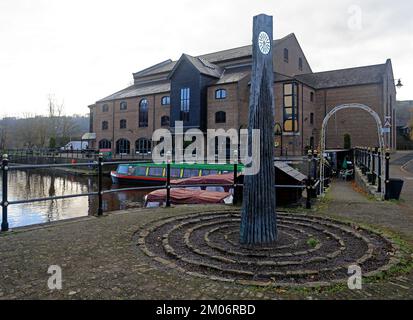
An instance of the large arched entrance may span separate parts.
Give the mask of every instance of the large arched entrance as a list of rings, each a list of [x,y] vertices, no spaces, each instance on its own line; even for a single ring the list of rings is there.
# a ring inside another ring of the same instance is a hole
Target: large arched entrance
[[[321,131],[320,152],[321,159],[320,164],[320,193],[324,195],[325,176],[324,153],[326,146],[326,130],[328,122],[333,115],[337,112],[344,109],[361,109],[369,113],[376,121],[379,146],[382,151],[381,154],[382,159],[381,160],[384,164],[384,139],[382,122],[379,115],[375,111],[369,107],[363,104],[358,104],[346,104],[340,105],[331,110],[324,118]],[[382,180],[382,185],[384,185],[384,166],[382,166],[380,175]],[[385,190],[382,187],[382,198],[384,198],[384,194]]]

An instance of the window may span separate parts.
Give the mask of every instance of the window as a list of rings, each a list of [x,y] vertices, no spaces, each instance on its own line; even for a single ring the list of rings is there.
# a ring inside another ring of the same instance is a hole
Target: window
[[[134,173],[137,176],[146,176],[146,169],[148,169],[144,166],[138,166],[140,167],[136,167]]]
[[[170,120],[169,116],[162,116],[161,119],[161,126],[169,126],[170,124]]]
[[[314,113],[310,113],[310,124],[313,125],[314,125]]]
[[[222,111],[220,111],[215,113],[215,123],[225,123],[226,121],[226,113]]]
[[[123,119],[121,120],[120,121],[120,129],[126,129],[127,127],[127,120]]]
[[[162,97],[161,101],[161,105],[170,105],[170,96],[166,96]]]
[[[219,89],[215,91],[215,99],[226,99],[227,95],[227,91],[224,89]]]
[[[126,139],[122,139],[124,138],[120,139],[116,142],[116,153],[119,154],[129,154],[130,152],[130,142]]]
[[[139,108],[139,127],[148,127],[148,101],[147,99],[143,99],[140,101]]]
[[[183,121],[189,121],[190,100],[190,89],[188,88],[184,88],[182,89],[181,90],[181,103],[180,120]]]
[[[301,72],[303,69],[303,61],[301,57],[300,56],[298,63],[298,67]]]
[[[127,110],[127,102],[123,101],[120,103],[120,110],[124,111]]]
[[[99,149],[111,149],[111,143],[110,141],[106,139],[103,139],[99,141]]]
[[[154,176],[161,177],[163,176],[163,168],[161,167],[151,167],[150,169],[149,167],[149,171],[148,175],[150,176]]]
[[[199,169],[184,169],[183,174],[183,178],[186,178],[199,176]]]
[[[151,142],[149,139],[143,138],[139,138],[135,143],[135,144],[136,153],[145,154],[149,154],[147,153],[151,152]]]
[[[314,92],[311,92],[310,95],[310,101],[313,102],[314,102]]]
[[[109,121],[103,121],[102,124],[102,130],[108,130],[109,127],[108,122]]]
[[[180,178],[181,174],[181,169],[177,168],[171,168],[170,170],[170,174],[171,178]]]
[[[102,112],[108,112],[109,110],[109,106],[106,104],[105,103],[102,107]]]
[[[284,62],[288,63],[289,61],[289,52],[287,48],[284,48]]]
[[[283,111],[284,127],[284,132],[297,132],[299,128],[298,127],[298,87],[297,83],[289,83],[284,85],[283,89],[284,91]]]

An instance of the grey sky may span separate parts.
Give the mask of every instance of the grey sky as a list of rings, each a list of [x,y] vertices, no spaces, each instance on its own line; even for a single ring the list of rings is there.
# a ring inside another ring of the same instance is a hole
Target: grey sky
[[[47,96],[51,93],[65,103],[66,113],[87,113],[87,106],[97,100],[126,87],[132,80],[132,73],[169,58],[176,59],[183,53],[195,55],[251,44],[252,16],[262,12],[275,17],[275,37],[278,38],[292,32],[296,34],[311,65],[314,72],[349,67],[382,63],[388,58],[392,58],[395,77],[401,78],[405,86],[398,93],[398,100],[413,99],[413,66],[412,62],[413,42],[413,2],[409,0],[399,1],[373,0],[351,1],[314,0],[310,1],[238,0],[210,0],[206,1],[186,0],[152,1],[122,0],[113,1],[95,0],[0,0],[0,115],[20,116],[24,113],[40,114],[46,112]],[[354,27],[354,4],[361,9],[361,29]]]

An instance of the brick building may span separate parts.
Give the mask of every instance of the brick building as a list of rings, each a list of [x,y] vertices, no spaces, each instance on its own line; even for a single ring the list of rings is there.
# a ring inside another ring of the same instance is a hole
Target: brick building
[[[218,128],[229,129],[246,128],[248,121],[249,84],[251,72],[252,48],[251,45],[194,57],[184,53],[178,61],[168,60],[133,74],[134,81],[133,85],[98,101],[90,106],[91,124],[90,132],[96,133],[96,140],[91,144],[96,148],[104,149],[111,148],[113,152],[126,154],[137,153],[147,153],[153,146],[151,139],[154,130],[160,128],[168,128],[173,131],[175,121],[184,121],[184,129],[197,128],[202,130]],[[282,138],[277,136],[278,145],[276,154],[303,155],[309,146],[318,147],[322,122],[326,114],[336,106],[348,103],[358,103],[367,105],[378,113],[384,122],[386,116],[391,116],[394,122],[394,109],[396,94],[391,61],[387,60],[385,64],[316,73],[313,72],[294,33],[278,40],[274,40],[273,58],[274,62],[275,123],[282,128]],[[378,146],[377,127],[373,118],[366,111],[346,109],[338,112],[330,119],[327,132],[327,148],[343,148],[344,134],[350,134],[353,145]],[[386,145],[393,149],[395,145],[395,126],[393,122],[391,133],[386,135]]]

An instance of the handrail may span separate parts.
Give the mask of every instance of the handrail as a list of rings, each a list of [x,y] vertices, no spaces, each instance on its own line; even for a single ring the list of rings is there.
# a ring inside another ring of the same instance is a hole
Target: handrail
[[[97,215],[100,216],[103,214],[103,200],[102,198],[104,194],[110,194],[120,192],[146,190],[167,189],[166,202],[170,207],[170,190],[176,188],[230,187],[233,188],[243,188],[243,184],[237,183],[236,179],[233,184],[202,184],[186,185],[172,184],[170,174],[171,164],[166,162],[166,182],[164,185],[139,187],[123,188],[104,190],[102,180],[103,172],[102,167],[112,165],[127,164],[142,163],[142,161],[114,162],[103,162],[103,157],[99,156],[97,161],[92,161],[88,163],[43,164],[35,165],[10,166],[7,156],[3,156],[0,169],[2,172],[2,199],[0,202],[2,209],[2,218],[1,231],[9,231],[8,216],[8,206],[14,205],[56,200],[90,196],[98,196],[98,206]],[[8,172],[12,170],[30,170],[50,168],[69,168],[71,167],[92,167],[97,170],[97,178],[98,191],[76,194],[18,200],[8,201]],[[279,185],[275,184],[274,188],[306,189],[306,186],[300,185]],[[234,173],[234,177],[237,177],[238,171],[238,165],[233,163]]]

